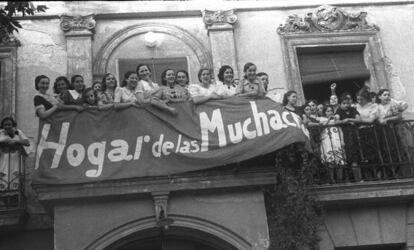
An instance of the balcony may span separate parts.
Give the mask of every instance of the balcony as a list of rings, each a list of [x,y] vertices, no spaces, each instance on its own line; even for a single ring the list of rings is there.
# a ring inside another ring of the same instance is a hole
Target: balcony
[[[329,202],[334,201],[376,200],[382,197],[386,199],[399,197],[404,199],[414,195],[413,183],[414,149],[414,121],[409,120],[385,125],[370,124],[354,125],[334,125],[310,127],[311,146],[318,163],[314,173],[314,181],[312,185],[323,201]],[[110,198],[141,195],[145,196],[151,193],[162,192],[191,192],[196,190],[229,189],[253,189],[275,183],[277,174],[275,170],[275,152],[241,162],[202,170],[166,175],[119,178],[109,180],[93,181],[81,183],[66,183],[32,184],[39,195],[38,198],[50,209],[56,201],[98,198]],[[47,139],[53,142],[58,140]],[[86,169],[91,166],[85,165]],[[80,114],[86,116],[89,114]]]
[[[2,151],[0,151],[0,159],[1,169],[0,176],[0,231],[9,231],[13,229],[19,228],[24,225],[26,218],[25,180],[25,154],[23,150],[17,151],[12,151],[2,146]]]
[[[392,201],[402,201],[414,198],[413,180],[414,174],[414,120],[405,120],[384,125],[374,124],[314,126],[309,128],[312,149],[319,160],[319,164],[314,174],[314,190],[318,195],[320,199],[326,206],[365,204],[369,202]]]

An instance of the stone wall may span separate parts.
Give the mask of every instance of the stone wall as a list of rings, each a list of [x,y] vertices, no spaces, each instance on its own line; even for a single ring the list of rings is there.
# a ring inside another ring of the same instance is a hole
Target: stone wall
[[[251,192],[212,192],[208,194],[172,194],[168,202],[168,217],[174,220],[172,226],[202,231],[210,234],[228,242],[238,249],[266,249],[269,243],[266,214],[264,206],[263,193],[253,191]],[[70,205],[55,206],[54,218],[55,238],[55,249],[101,249],[105,246],[131,234],[156,227],[155,215],[153,202],[150,197],[131,200],[103,201],[93,201],[74,203]]]

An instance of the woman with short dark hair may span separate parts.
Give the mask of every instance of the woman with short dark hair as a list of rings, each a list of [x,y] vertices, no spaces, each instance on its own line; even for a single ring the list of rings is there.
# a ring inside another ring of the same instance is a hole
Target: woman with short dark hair
[[[85,88],[84,82],[84,78],[80,75],[73,75],[71,79],[71,88],[61,96],[61,98],[65,105],[77,105],[82,106],[83,104],[82,94]]]
[[[40,75],[35,78],[35,89],[38,91],[34,97],[34,101],[35,111],[36,115],[40,118],[43,119],[47,118],[57,111],[63,105],[61,104],[60,104],[58,100],[51,95],[47,93],[48,89],[49,89],[50,81],[49,77],[48,77],[44,75]]]
[[[243,69],[244,75],[244,77],[238,85],[237,88],[236,95],[240,96],[257,97],[263,97],[265,94],[265,90],[261,83],[257,80],[256,73],[257,68],[255,64],[254,64],[250,62],[245,64]]]
[[[215,82],[212,80],[211,73],[211,69],[207,68],[201,68],[198,73],[198,75],[199,83],[195,84],[190,84],[188,88],[190,94],[194,103],[196,104],[200,104],[206,102],[210,100],[221,99],[222,97],[217,94],[216,91],[217,86]]]
[[[162,100],[168,102],[183,102],[189,100],[189,94],[187,89],[177,84],[176,83],[176,76],[174,70],[170,69],[167,69],[162,72],[161,77],[162,82],[163,86],[161,87],[160,98]]]
[[[189,84],[189,75],[187,71],[185,70],[178,70],[176,74],[176,80],[177,84],[181,86],[182,87],[187,88]]]
[[[232,68],[228,65],[223,65],[219,70],[219,71],[218,75],[217,75],[220,82],[218,83],[216,93],[222,97],[226,98],[229,97],[236,95],[237,86],[239,81],[234,79],[234,73]]]
[[[20,167],[20,155],[26,153],[22,146],[30,146],[29,140],[26,136],[21,130],[17,129],[17,124],[12,117],[6,117],[1,121],[0,130],[0,190],[9,189],[16,190],[19,186]]]

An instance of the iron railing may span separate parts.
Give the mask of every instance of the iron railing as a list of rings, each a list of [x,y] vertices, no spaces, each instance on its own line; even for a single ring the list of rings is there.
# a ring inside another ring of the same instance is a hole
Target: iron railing
[[[311,145],[315,155],[320,159],[320,166],[315,174],[315,181],[320,184],[333,183],[396,179],[414,177],[414,120],[405,120],[393,122],[383,125],[377,123],[328,125],[322,126],[313,126],[307,127],[310,133]]]
[[[23,209],[25,206],[25,157],[26,155],[23,148],[19,150],[15,150],[5,147],[1,147],[0,154],[0,211],[15,209]]]

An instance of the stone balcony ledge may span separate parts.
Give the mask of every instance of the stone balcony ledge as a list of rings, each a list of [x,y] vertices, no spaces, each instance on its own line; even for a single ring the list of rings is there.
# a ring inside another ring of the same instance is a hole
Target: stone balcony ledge
[[[369,181],[354,183],[333,184],[325,185],[313,186],[313,192],[316,193],[320,201],[326,206],[350,205],[367,204],[367,202],[372,203],[391,201],[395,202],[400,201],[402,202],[414,199],[414,178],[410,178],[406,179],[385,180],[379,181]]]
[[[127,179],[112,181],[91,183],[59,185],[32,184],[32,186],[38,194],[38,199],[47,206],[52,205],[57,202],[61,202],[97,199],[112,199],[132,197],[146,196],[156,192],[209,192],[240,189],[244,190],[261,188],[267,185],[274,184],[276,179],[273,167],[261,167],[263,168],[245,169],[215,169],[211,171],[186,173],[172,176],[150,177]],[[311,187],[312,191],[316,194],[325,206],[352,205],[365,204],[368,202],[406,201],[414,198],[414,178],[400,179],[391,180],[371,181],[335,184],[315,185]]]

